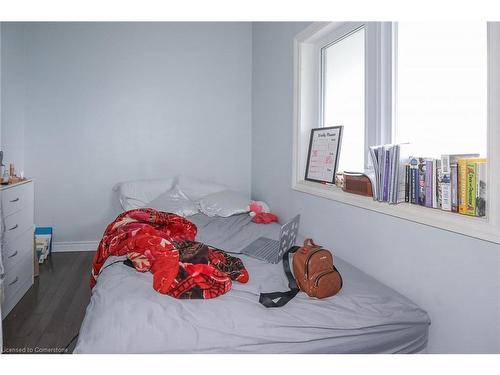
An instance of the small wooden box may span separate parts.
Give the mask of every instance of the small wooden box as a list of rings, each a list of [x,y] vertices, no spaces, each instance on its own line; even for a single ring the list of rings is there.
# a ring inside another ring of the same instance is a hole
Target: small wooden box
[[[344,173],[343,178],[343,191],[359,195],[368,196],[373,197],[373,191],[371,182],[368,176],[361,173],[357,174],[351,173]]]

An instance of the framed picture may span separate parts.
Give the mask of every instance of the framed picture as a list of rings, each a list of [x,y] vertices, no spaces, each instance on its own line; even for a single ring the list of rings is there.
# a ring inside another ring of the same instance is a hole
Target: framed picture
[[[305,180],[317,182],[328,183],[334,184],[340,151],[342,136],[343,126],[337,126],[333,127],[327,127],[311,129],[311,133],[306,167]]]

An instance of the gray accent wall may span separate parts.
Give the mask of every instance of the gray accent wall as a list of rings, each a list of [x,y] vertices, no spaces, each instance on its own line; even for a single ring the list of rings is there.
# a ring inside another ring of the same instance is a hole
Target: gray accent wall
[[[251,102],[251,23],[163,23],[4,23],[4,137],[7,159],[24,168],[27,176],[35,178],[35,224],[55,227],[55,241],[98,241],[107,225],[121,209],[111,190],[114,184],[124,180],[170,176],[182,173],[222,182],[248,193],[250,188]],[[24,35],[24,44],[15,39]]]
[[[301,214],[301,232],[332,250],[336,254],[408,297],[428,311],[432,321],[428,348],[431,353],[500,353],[500,246],[468,237],[295,191],[291,190],[292,170],[293,71],[293,37],[308,25],[303,23],[253,23],[252,131],[252,194],[254,198],[266,200],[283,220],[297,213]]]

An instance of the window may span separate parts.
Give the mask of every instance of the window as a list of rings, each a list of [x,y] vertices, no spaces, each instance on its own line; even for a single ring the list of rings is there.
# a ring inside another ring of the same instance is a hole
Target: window
[[[321,49],[322,77],[321,81],[322,89],[322,127],[343,125],[343,143],[350,145],[342,151],[339,163],[339,170],[352,171],[364,170],[365,127],[365,28],[361,27],[353,32],[337,40]]]
[[[293,189],[348,204],[467,235],[500,243],[500,172],[500,94],[500,23],[461,23],[439,22],[428,23],[350,22],[334,23],[315,23],[298,35],[294,41],[294,110]],[[369,168],[367,146],[395,142],[411,142],[419,156],[437,157],[446,153],[478,153],[488,157],[488,216],[485,220],[407,204],[389,205],[375,202],[370,198],[344,193],[335,187],[304,181],[305,164],[311,127],[344,125],[344,131],[339,170],[363,170]]]
[[[390,101],[387,84],[382,84],[382,78],[389,75],[386,71],[392,65],[382,63],[390,58],[390,50],[380,54],[380,41],[390,35],[390,23],[362,22],[349,22],[345,23],[317,23],[306,29],[302,43],[295,39],[296,53],[296,69],[300,69],[300,79],[296,80],[296,121],[300,123],[295,132],[296,146],[294,168],[294,175],[300,179],[304,178],[306,159],[310,129],[318,127],[344,125],[344,131],[338,170],[361,171],[368,167],[368,145],[390,142],[390,133],[379,125],[385,121],[387,111],[382,111],[378,108]]]
[[[487,25],[482,22],[469,22],[466,27],[461,23],[439,22],[413,23],[403,22],[396,25],[396,91],[396,124],[394,131],[396,142],[410,142],[421,156],[438,157],[442,154],[453,153],[478,153],[486,157],[487,123]]]

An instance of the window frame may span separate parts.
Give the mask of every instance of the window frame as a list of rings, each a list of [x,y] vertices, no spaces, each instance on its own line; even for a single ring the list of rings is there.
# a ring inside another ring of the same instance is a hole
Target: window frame
[[[314,34],[312,38],[304,35],[308,40],[301,45],[307,44],[307,48],[311,49],[312,56],[308,57],[308,64],[314,64],[317,68],[308,75],[313,89],[318,95],[314,107],[319,108],[317,115],[310,118],[311,122],[320,127],[324,127],[323,96],[323,83],[324,71],[322,55],[322,49],[327,47],[347,37],[361,28],[365,30],[365,117],[365,145],[364,164],[365,168],[369,168],[369,159],[368,146],[379,144],[391,143],[392,137],[392,100],[391,96],[392,74],[392,24],[388,22],[347,22],[341,23],[333,22],[331,23],[317,23],[318,27],[325,26],[318,32],[312,29]]]
[[[393,130],[395,102],[392,94],[395,84],[393,77],[393,66],[395,51],[392,44],[396,29],[391,22],[318,22],[312,24],[294,38],[294,92],[292,189],[298,191],[399,218],[500,244],[500,174],[496,171],[500,170],[500,104],[500,63],[500,22],[488,22],[488,87],[487,134],[488,178],[489,182],[488,197],[488,218],[470,217],[437,209],[433,209],[405,203],[394,205],[374,201],[372,198],[345,193],[337,187],[313,183],[304,180],[305,163],[304,156],[307,152],[307,142],[312,124],[320,124],[320,102],[319,75],[321,71],[320,50],[322,44],[332,38],[362,25],[366,26],[365,52],[366,62],[365,99],[365,145],[391,143]],[[365,168],[368,167],[368,146],[365,150]]]

